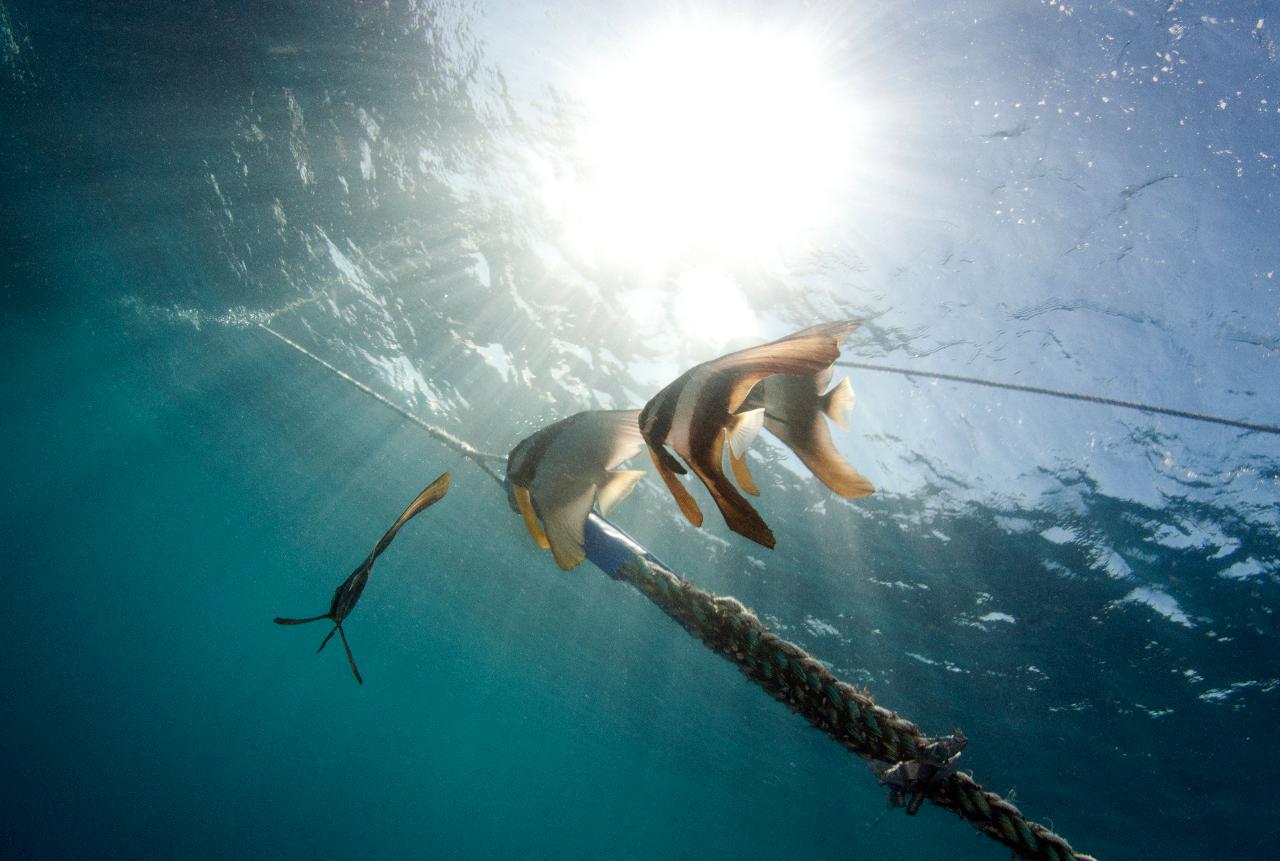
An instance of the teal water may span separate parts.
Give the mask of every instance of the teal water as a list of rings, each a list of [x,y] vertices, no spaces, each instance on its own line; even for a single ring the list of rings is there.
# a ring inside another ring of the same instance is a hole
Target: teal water
[[[640,271],[581,257],[541,206],[533,161],[571,162],[563,141],[580,117],[571,99],[546,95],[582,43],[606,54],[649,14],[638,7],[303,4],[31,4],[6,0],[0,11],[0,288],[3,292],[3,532],[8,560],[0,641],[3,854],[7,857],[994,857],[1003,850],[945,812],[893,813],[864,765],[756,690],[638,594],[588,568],[562,573],[531,544],[501,492],[476,467],[258,328],[264,321],[438,426],[500,454],[541,424],[582,408],[638,406],[672,373],[721,349],[682,324],[672,283],[708,261],[695,253]],[[714,517],[690,530],[652,478],[618,509],[616,521],[699,586],[739,598],[769,623],[932,734],[964,728],[974,777],[1098,858],[1255,856],[1277,840],[1271,796],[1277,687],[1277,450],[1274,436],[894,376],[855,372],[855,424],[836,441],[880,491],[848,505],[829,495],[774,446],[758,445],[762,512],[780,538],[773,553],[739,540]],[[900,112],[883,130],[897,156],[880,197],[851,196],[821,244],[769,265],[723,264],[767,335],[840,315],[866,319],[848,358],[1081,390],[1277,425],[1275,380],[1278,70],[1269,4],[1174,4],[1168,9],[822,4],[795,14],[856,45],[846,67]],[[449,497],[408,526],[383,558],[346,629],[367,683],[359,687],[318,626],[282,630],[270,618],[316,613],[408,500],[445,468],[455,473]],[[657,318],[627,307],[635,284],[656,291]],[[765,6],[737,16],[777,22]]]

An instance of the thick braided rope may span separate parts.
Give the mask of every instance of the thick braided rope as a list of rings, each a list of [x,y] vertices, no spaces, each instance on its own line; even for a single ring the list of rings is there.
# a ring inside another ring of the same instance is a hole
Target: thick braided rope
[[[635,587],[710,649],[731,661],[754,683],[854,753],[865,758],[890,762],[913,759],[934,740],[924,735],[915,724],[877,705],[868,692],[837,679],[820,661],[768,629],[756,616],[736,599],[706,593],[655,560],[636,555],[618,569],[617,576]],[[978,830],[1010,848],[1018,857],[1051,861],[1093,861],[1092,856],[1073,851],[1065,839],[1042,826],[1026,819],[1014,805],[981,787],[967,773],[953,773],[927,794],[932,802],[968,820]]]

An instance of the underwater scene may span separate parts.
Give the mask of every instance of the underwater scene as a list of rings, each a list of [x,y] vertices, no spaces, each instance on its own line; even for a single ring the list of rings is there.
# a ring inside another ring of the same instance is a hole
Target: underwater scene
[[[1280,5],[1256,0],[1131,2],[601,2],[0,0],[0,226],[3,602],[0,606],[0,855],[6,858],[1002,858],[1270,858],[1280,837],[1280,745]]]

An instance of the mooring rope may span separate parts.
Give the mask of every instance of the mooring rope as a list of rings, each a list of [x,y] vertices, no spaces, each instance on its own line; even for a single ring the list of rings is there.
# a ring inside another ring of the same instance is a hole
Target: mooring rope
[[[699,589],[636,545],[634,556],[619,566],[614,576],[631,584],[712,651],[736,665],[748,679],[850,751],[871,762],[888,764],[921,760],[928,749],[947,740],[926,737],[916,724],[876,704],[869,692],[837,678],[825,665],[795,644],[785,640],[765,626],[754,613],[732,597],[718,596]],[[1065,838],[1026,817],[1015,806],[997,794],[983,789],[969,774],[954,771],[926,791],[929,800],[969,821],[976,829],[1011,849],[1018,857],[1048,861],[1093,861],[1092,856],[1073,850]],[[591,520],[596,529],[614,528],[593,514]]]
[[[1280,435],[1280,427],[1136,402],[1082,393],[1071,392],[952,374],[842,360],[838,360],[835,365],[901,375],[921,377],[1081,401],[1204,422],[1247,430]]]
[[[325,368],[337,376],[422,429],[442,443],[471,460],[497,482],[502,485],[504,478],[486,461],[506,461],[506,457],[479,451],[465,441],[442,429],[435,427],[365,384],[330,363],[326,360],[264,323],[258,323],[260,328],[304,356]]]
[[[876,704],[869,692],[837,678],[825,665],[796,645],[778,636],[736,599],[703,591],[658,560],[618,528],[592,511],[585,527],[587,557],[608,575],[631,585],[711,650],[736,665],[749,680],[849,750],[876,765],[925,761],[928,752],[949,739],[925,737],[917,725]],[[1038,823],[1026,819],[1016,807],[997,794],[985,790],[968,774],[948,770],[943,778],[920,786],[929,800],[969,821],[977,830],[1011,849],[1018,857],[1040,861],[1095,861],[1092,856],[1073,850],[1065,839]],[[488,462],[498,456],[483,453],[459,438],[428,423],[266,324],[258,324],[264,331],[429,433],[434,438],[473,462],[501,486],[505,482]]]

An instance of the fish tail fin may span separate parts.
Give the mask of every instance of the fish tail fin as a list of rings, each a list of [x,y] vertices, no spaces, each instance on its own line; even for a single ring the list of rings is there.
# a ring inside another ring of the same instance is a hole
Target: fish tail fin
[[[843,429],[848,429],[850,417],[855,403],[854,391],[847,377],[822,397],[823,410],[829,418]]]
[[[339,634],[342,643],[352,671],[358,684],[364,684],[358,669],[344,631],[341,624],[336,624],[335,629]],[[332,636],[332,630],[328,636]]]
[[[585,491],[576,497],[562,501],[545,512],[545,525],[547,537],[556,563],[563,570],[571,570],[585,559],[584,528],[597,494],[596,486],[588,486]]]

